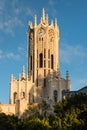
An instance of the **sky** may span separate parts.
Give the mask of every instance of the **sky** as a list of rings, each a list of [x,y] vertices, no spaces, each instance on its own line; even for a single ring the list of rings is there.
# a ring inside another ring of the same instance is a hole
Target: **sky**
[[[13,73],[17,80],[19,74],[21,74],[23,64],[24,65],[26,69],[27,63],[27,38],[26,34],[28,29],[28,22],[30,21],[34,22],[34,16],[36,13],[38,23],[39,25],[41,14],[42,16],[42,8],[44,8],[46,13],[49,17],[49,23],[51,23],[51,20],[57,18],[57,20],[60,32],[59,51],[59,60],[61,76],[65,78],[66,74],[67,69],[68,70],[70,74],[71,86],[71,90],[77,90],[87,85],[87,34],[87,0],[0,0],[0,102],[4,103],[8,103],[9,101],[9,89],[10,77]]]

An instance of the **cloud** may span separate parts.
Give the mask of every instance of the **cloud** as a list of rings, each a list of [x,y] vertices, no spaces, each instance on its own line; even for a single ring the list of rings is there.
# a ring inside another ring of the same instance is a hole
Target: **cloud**
[[[8,20],[4,21],[0,21],[0,30],[10,34],[13,35],[14,35],[14,31],[13,31],[15,27],[22,26],[23,26],[23,24],[21,20],[16,17],[10,17]]]
[[[0,0],[0,31],[2,31],[6,33],[10,33],[8,34],[14,35],[15,26],[16,27],[23,26],[23,23],[21,19],[20,18],[20,9],[12,5],[14,3],[15,6],[17,4],[13,2],[15,1],[14,0],[10,1],[12,2],[8,2],[5,0]],[[17,3],[18,0],[16,0]]]
[[[77,60],[77,62],[80,58],[80,61],[85,59],[87,50],[87,48],[85,48],[79,45],[74,45],[62,44],[60,48],[60,60],[61,62],[69,64]]]
[[[0,0],[0,14],[1,14],[5,6],[5,0]]]
[[[19,54],[15,54],[12,52],[8,53],[7,53],[6,57],[9,59],[18,60],[20,59],[20,55]]]
[[[30,16],[33,17],[34,17],[34,8],[33,10],[29,8],[26,8],[25,14]]]

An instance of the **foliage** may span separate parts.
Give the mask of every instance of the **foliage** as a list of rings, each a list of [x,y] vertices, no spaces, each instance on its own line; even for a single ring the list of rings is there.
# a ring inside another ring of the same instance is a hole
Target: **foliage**
[[[76,95],[72,96],[62,100],[61,102],[55,104],[54,109],[54,115],[52,115],[46,116],[44,112],[48,110],[49,106],[45,101],[44,101],[39,104],[29,104],[28,111],[27,109],[21,119],[13,115],[5,115],[4,113],[0,113],[0,130],[74,130],[86,130],[87,128],[87,95]],[[40,110],[42,110],[42,113],[40,113]]]

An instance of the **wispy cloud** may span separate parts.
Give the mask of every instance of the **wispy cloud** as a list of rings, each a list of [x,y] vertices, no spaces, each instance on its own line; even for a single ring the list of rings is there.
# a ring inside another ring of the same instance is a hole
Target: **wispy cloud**
[[[51,13],[53,16],[54,18],[54,13],[56,16],[57,10],[55,9],[55,5],[59,2],[56,0],[49,0],[49,2]]]
[[[60,60],[61,62],[70,64],[70,63],[80,59],[80,61],[84,59],[85,59],[87,50],[87,48],[85,48],[79,45],[74,45],[62,44],[62,46],[60,48]]]
[[[5,0],[0,0],[0,14],[1,14],[5,6]]]
[[[16,61],[20,61],[21,59],[24,60],[26,59],[26,54],[27,56],[26,49],[27,48],[24,48],[21,46],[16,49],[18,51],[14,52],[8,51],[10,52],[6,51],[5,52],[2,50],[0,50],[0,60],[6,61],[7,60]]]
[[[25,14],[30,16],[33,17],[34,15],[34,9],[28,8],[26,8],[26,10]]]
[[[6,57],[9,59],[18,60],[20,59],[20,55],[19,54],[15,54],[12,52],[8,53],[7,53]]]
[[[20,21],[22,20],[20,20],[16,17],[11,17],[5,21],[0,21],[0,30],[4,31],[5,32],[9,33],[13,35],[14,34],[13,30],[15,30],[12,28],[16,27],[20,26],[18,25],[23,26],[23,23]]]

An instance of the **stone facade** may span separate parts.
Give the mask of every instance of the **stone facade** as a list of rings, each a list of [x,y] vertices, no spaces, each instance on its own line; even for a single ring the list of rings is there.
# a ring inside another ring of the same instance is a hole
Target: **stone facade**
[[[18,79],[16,80],[13,75],[11,76],[10,85],[10,93],[9,104],[14,106],[15,110],[16,111],[12,113],[14,113],[17,115],[21,115],[25,110],[27,108],[27,104],[31,103],[32,102],[38,103],[42,101],[42,100],[51,101],[54,103],[59,101],[62,99],[64,90],[65,91],[70,91],[70,82],[68,70],[66,73],[66,78],[61,78],[59,64],[59,37],[60,39],[59,32],[59,28],[57,24],[57,20],[56,19],[51,21],[51,25],[50,23],[49,25],[48,14],[45,15],[45,12],[43,8],[42,13],[42,14],[39,25],[38,23],[37,25],[37,18],[35,15],[34,20],[34,26],[31,21],[30,23],[29,21],[27,34],[28,42],[28,56],[27,63],[28,61],[27,71],[27,75],[25,72],[24,65],[22,69],[22,74],[18,76]]]

